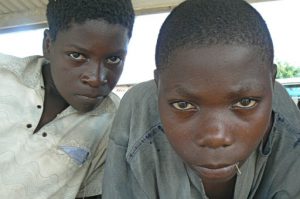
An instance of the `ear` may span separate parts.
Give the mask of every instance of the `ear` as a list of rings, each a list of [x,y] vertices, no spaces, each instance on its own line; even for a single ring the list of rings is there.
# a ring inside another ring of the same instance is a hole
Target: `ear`
[[[51,39],[49,30],[47,28],[44,32],[43,42],[42,46],[43,50],[43,54],[45,58],[49,60],[50,56],[50,51],[51,43],[52,39]]]
[[[159,73],[157,69],[155,69],[154,72],[154,78],[156,85],[157,88],[159,84]]]
[[[272,78],[273,86],[275,84],[275,80],[277,75],[277,65],[275,64],[273,64],[272,71]]]

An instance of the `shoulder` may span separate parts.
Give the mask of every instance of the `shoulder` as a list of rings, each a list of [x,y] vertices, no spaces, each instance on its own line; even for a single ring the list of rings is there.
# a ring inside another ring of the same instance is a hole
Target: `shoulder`
[[[11,55],[0,53],[0,63],[1,67],[3,65],[8,65],[10,63],[18,62],[23,59],[12,55]]]
[[[286,116],[279,113],[278,112],[278,116],[276,118],[273,130],[279,137],[284,137],[281,139],[288,139],[285,141],[290,142],[291,142],[296,145],[299,141],[299,151],[300,149],[300,129],[298,125],[296,125],[289,120]]]
[[[21,71],[29,65],[35,65],[38,63],[39,59],[43,59],[42,57],[37,55],[35,56],[31,56],[25,57],[23,58],[10,55],[0,53],[0,68],[14,71],[16,70]]]
[[[273,127],[271,133],[271,137],[273,144],[272,148],[276,147],[274,148],[276,149],[271,149],[280,152],[286,153],[287,151],[288,150],[297,151],[297,153],[300,153],[300,127],[290,122],[286,116],[279,113],[275,113],[275,115]]]
[[[157,102],[156,86],[153,80],[147,82],[141,83],[135,86],[125,93],[125,94],[121,100],[120,105],[115,117],[113,124],[111,135],[111,139],[115,141],[117,144],[125,146],[130,145],[130,143],[134,145],[134,143],[145,135],[149,131],[160,123],[159,115],[158,111]]]
[[[149,121],[150,123],[159,121],[154,118],[159,118],[158,115],[158,109],[157,100],[158,102],[157,93],[157,89],[154,80],[150,80],[152,81],[149,81],[138,84],[129,90],[123,97],[120,104],[119,113],[125,113],[130,114],[130,116],[136,119],[138,120],[136,121],[142,121],[139,119],[143,118],[146,119],[142,122],[146,122]],[[154,119],[155,121],[152,120]]]
[[[38,82],[42,79],[41,70],[41,66],[47,62],[46,59],[41,56],[35,55],[37,56],[31,56],[22,58],[9,55],[1,54],[0,55],[0,75],[5,75],[5,77],[9,78],[13,78],[13,77],[18,79],[26,85],[30,87],[35,88],[38,84]],[[11,76],[7,76],[8,73]]]
[[[300,132],[299,128],[290,123],[284,116],[279,115],[275,121],[273,127],[271,134],[272,143],[270,156],[268,158],[264,176],[265,176],[261,186],[269,187],[262,190],[269,191],[268,195],[272,196],[275,195],[279,195],[282,193],[286,193],[292,197],[290,198],[296,198],[300,192],[299,193],[299,189],[300,183],[298,182],[300,177],[299,169],[300,165]]]
[[[23,71],[26,64],[24,64],[24,60],[21,58],[9,55],[4,54],[0,54],[0,69],[2,72],[5,71],[10,71],[16,74],[17,74],[21,73],[22,69]]]
[[[89,112],[86,114],[95,117],[103,117],[104,115],[105,114],[109,114],[114,115],[116,112],[118,108],[120,101],[120,99],[115,93],[111,92],[103,101],[100,105],[90,112]]]
[[[108,103],[107,101],[108,104],[107,105],[111,107],[114,111],[116,111],[120,103],[120,99],[115,93],[111,92],[108,96],[107,99]]]
[[[300,161],[299,157],[300,155],[300,131],[299,127],[290,122],[285,116],[278,113],[276,113],[272,130],[270,134],[268,143],[266,146],[266,151],[270,151],[270,156],[268,161],[272,164],[276,163],[276,169],[283,169],[287,168],[292,165],[296,166],[294,162],[298,162],[296,167],[299,167]]]
[[[280,113],[280,114],[285,116],[287,120],[288,120],[295,125],[299,125],[300,123],[300,112],[296,105],[291,98],[284,87],[279,83],[275,81],[273,99],[273,110]]]
[[[156,117],[158,116],[157,97],[157,91],[155,83],[152,79],[151,81],[144,82],[136,85],[128,91],[125,94],[121,100],[120,105],[118,112],[119,117],[122,117],[124,114],[131,117],[131,118],[141,122],[142,117],[143,118],[147,120],[142,122],[151,121]]]
[[[122,99],[123,102],[122,103],[129,101],[133,101],[134,104],[139,103],[141,104],[147,101],[151,102],[153,101],[157,101],[157,89],[154,80],[150,80],[150,81],[140,83],[134,86],[126,92]]]

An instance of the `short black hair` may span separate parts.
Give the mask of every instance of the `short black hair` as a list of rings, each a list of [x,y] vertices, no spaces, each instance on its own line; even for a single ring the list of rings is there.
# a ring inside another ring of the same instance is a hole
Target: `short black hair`
[[[64,30],[68,29],[72,23],[76,23],[80,24],[85,22],[88,20],[104,20],[111,24],[118,24],[128,29],[128,34],[129,38],[131,38],[134,21],[135,16],[131,0],[49,0],[46,13],[51,39],[55,40],[58,32]]]
[[[249,4],[242,0],[187,0],[173,9],[164,22],[160,30],[157,42],[155,56],[157,69],[161,69],[167,65],[171,54],[177,49],[182,48],[193,48],[206,47],[214,45],[218,45],[235,44],[245,46],[252,46],[257,47],[263,61],[273,64],[274,53],[272,40],[269,31],[265,22],[261,15]]]

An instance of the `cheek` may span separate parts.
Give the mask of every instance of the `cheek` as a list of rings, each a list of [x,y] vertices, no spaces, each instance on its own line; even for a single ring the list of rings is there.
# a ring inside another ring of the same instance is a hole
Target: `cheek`
[[[160,107],[160,115],[164,130],[165,133],[169,141],[173,148],[177,153],[184,160],[188,160],[189,158],[188,159],[189,154],[193,154],[189,152],[194,150],[192,149],[194,145],[193,140],[193,130],[194,129],[190,128],[194,126],[189,125],[190,121],[183,122],[176,117],[175,118],[174,114],[167,108]]]
[[[260,142],[265,134],[267,133],[269,129],[270,119],[271,118],[270,115],[266,114],[260,114],[259,116],[258,114],[256,118],[252,120],[254,122],[248,123],[248,132],[247,137],[249,138],[249,142],[255,142],[256,139],[258,143],[259,142]]]
[[[122,73],[123,69],[123,67],[119,67],[117,70],[113,71],[112,76],[112,80],[113,78],[114,82],[117,82],[119,79]]]
[[[122,73],[123,69],[123,66],[124,65],[120,66],[113,70],[110,70],[108,74],[108,77],[107,77],[109,81],[111,86],[114,87],[117,83]]]
[[[50,63],[52,78],[56,80],[64,76],[66,77],[66,76],[68,72],[66,69],[67,64],[64,61],[63,63],[63,59],[59,59],[59,58],[58,56],[55,60],[55,56],[54,59],[53,57]]]
[[[173,148],[176,152],[184,161],[189,162],[189,161],[191,158],[190,156],[194,153],[190,153],[195,150],[192,149],[194,145],[193,142],[193,140],[191,136],[193,134],[189,133],[188,134],[188,129],[183,129],[184,125],[173,125],[171,126],[165,123],[165,125],[163,124],[165,131],[165,133],[169,141]]]
[[[73,84],[74,83],[74,79],[78,77],[80,73],[80,71],[75,70],[71,70],[63,67],[63,65],[61,65],[57,64],[56,66],[52,68],[52,77],[55,82],[55,84]],[[72,85],[68,85],[70,86]]]
[[[252,151],[257,147],[262,140],[264,136],[269,130],[271,122],[271,107],[265,107],[265,109],[262,108],[260,112],[259,110],[255,115],[254,113],[251,117],[247,118],[247,121],[243,121],[239,123],[240,125],[236,127],[236,136],[238,139],[238,143],[240,143],[242,149]],[[239,129],[241,129],[241,132],[239,132]]]
[[[55,66],[56,67],[51,66],[51,73],[54,85],[59,93],[66,98],[70,93],[71,91],[80,85],[80,78],[79,78],[82,71],[81,72],[80,68],[71,68],[63,67],[67,65],[66,64],[60,63],[57,62]]]

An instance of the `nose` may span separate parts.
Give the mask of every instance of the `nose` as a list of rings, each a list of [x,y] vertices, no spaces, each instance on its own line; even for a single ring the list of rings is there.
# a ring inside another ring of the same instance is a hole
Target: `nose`
[[[105,84],[108,83],[107,76],[107,69],[101,64],[92,64],[86,68],[89,68],[81,74],[80,79],[83,84],[86,84],[94,88],[100,87],[100,86]]]
[[[228,120],[224,114],[218,114],[214,113],[214,114],[209,113],[205,116],[200,118],[199,120],[199,124],[197,125],[198,129],[195,134],[195,139],[198,145],[202,147],[206,147],[208,148],[215,149],[223,147],[227,147],[233,144],[233,139],[234,141],[233,135],[232,128],[230,128],[230,124],[228,122],[231,120]]]

